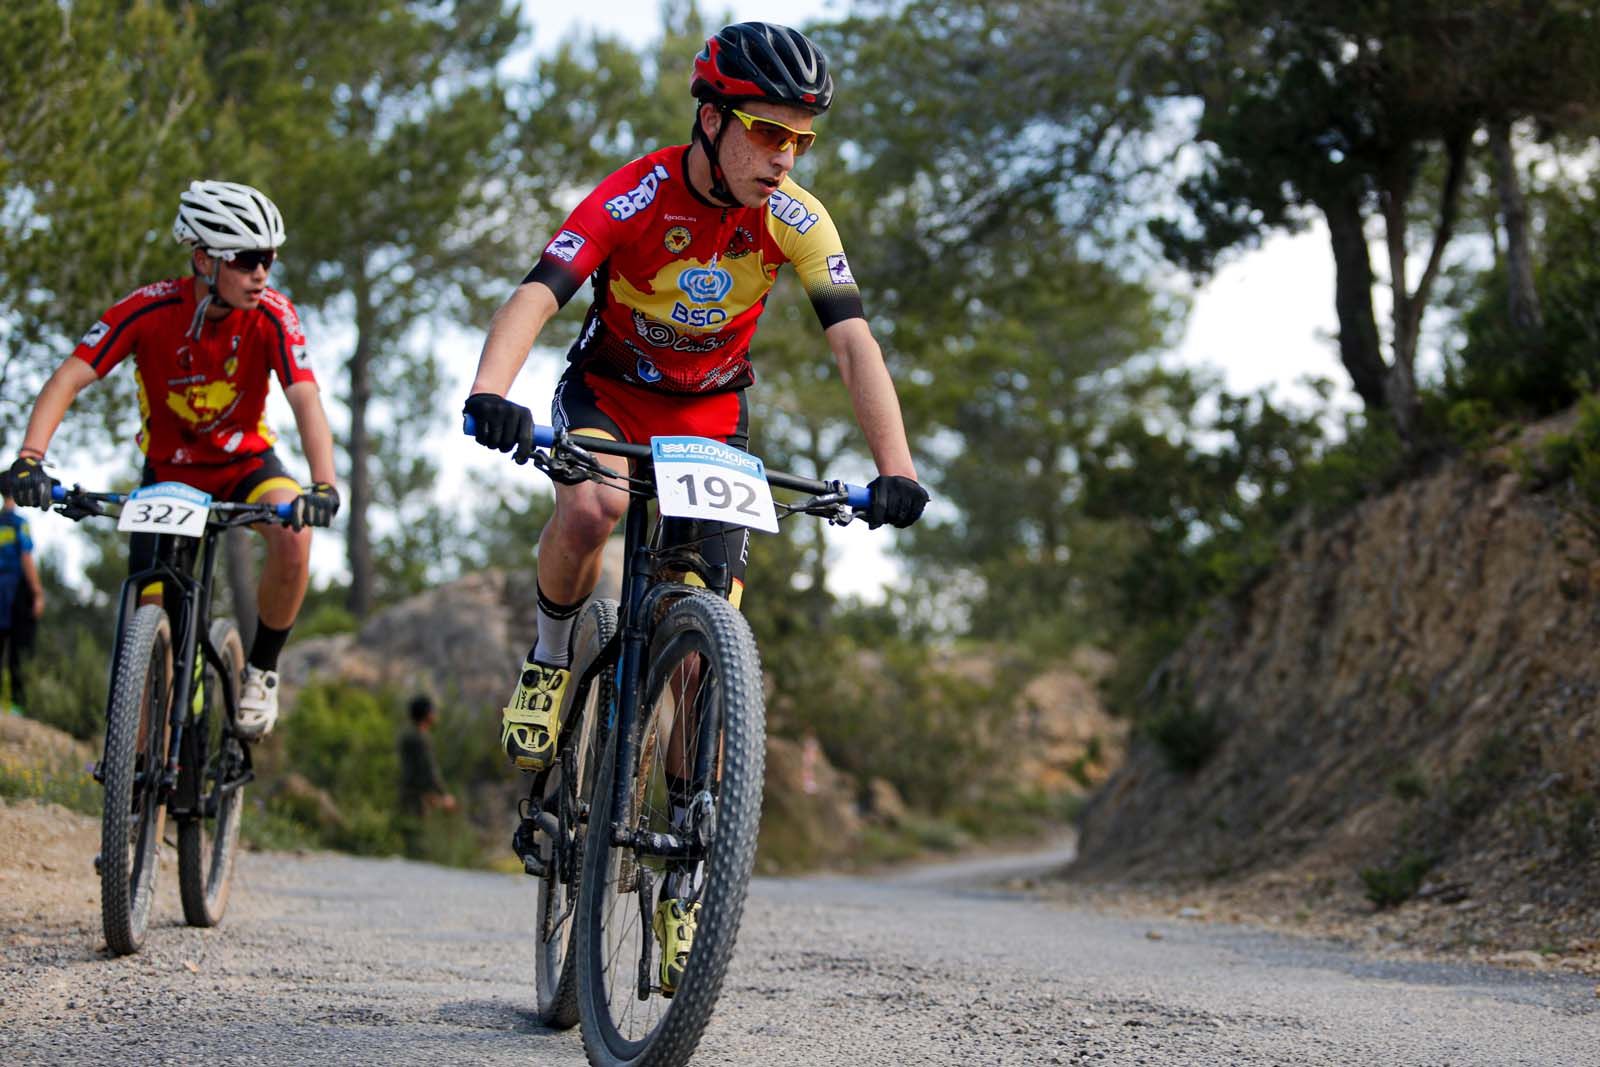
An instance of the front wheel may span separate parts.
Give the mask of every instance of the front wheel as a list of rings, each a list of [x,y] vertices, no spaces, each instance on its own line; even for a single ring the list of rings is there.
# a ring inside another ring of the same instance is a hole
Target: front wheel
[[[244,749],[239,739],[226,729],[228,692],[237,702],[245,667],[245,656],[239,630],[228,620],[215,620],[210,628],[210,642],[221,658],[227,677],[220,676],[213,664],[206,663],[201,714],[190,723],[199,773],[198,809],[178,826],[178,856],[180,891],[186,921],[192,926],[209,927],[220,923],[227,906],[243,808]]]
[[[103,925],[108,948],[117,955],[133,954],[142,946],[153,901],[165,810],[159,794],[169,732],[172,671],[171,633],[168,618],[160,604],[140,605],[121,634],[115,662],[107,719],[105,751],[101,766],[105,790],[100,861]]]
[[[759,659],[748,624],[728,602],[707,593],[690,593],[674,602],[653,631],[638,716],[631,729],[633,760],[618,767],[619,731],[613,732],[601,770],[588,827],[580,892],[578,939],[580,1011],[586,1052],[595,1067],[678,1067],[692,1055],[714,1009],[735,942],[754,859],[764,772],[764,707]],[[681,948],[684,926],[693,932],[687,959],[663,968],[663,936]],[[622,811],[614,810],[613,782],[619,774],[625,782]],[[625,842],[613,844],[614,826]]]
[[[614,703],[614,669],[608,664],[595,676],[565,731],[558,759],[544,781],[542,809],[558,817],[560,849],[556,839],[542,832],[539,836],[539,855],[549,873],[539,880],[536,915],[535,970],[538,1015],[542,1023],[554,1029],[571,1029],[578,1021],[573,927],[577,903],[583,841],[583,822],[592,800],[603,722]],[[617,629],[616,601],[593,599],[579,617],[572,643],[572,671],[579,678],[602,653]]]

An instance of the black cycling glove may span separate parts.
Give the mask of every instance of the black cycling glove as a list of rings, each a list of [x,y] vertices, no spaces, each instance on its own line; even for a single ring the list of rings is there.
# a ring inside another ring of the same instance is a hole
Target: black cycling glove
[[[533,418],[529,409],[493,393],[478,393],[470,395],[464,406],[464,414],[474,419],[474,439],[486,447],[503,452],[515,451],[514,460],[524,465],[533,454]]]
[[[328,527],[340,508],[340,497],[336,488],[331,483],[314,483],[308,491],[304,492],[293,501],[289,525],[298,532],[307,526]]]
[[[58,482],[46,473],[40,460],[33,457],[19,456],[10,467],[4,478],[6,491],[18,505],[42,508],[48,508],[52,501],[52,489]]]
[[[875,529],[886,523],[897,528],[909,527],[920,517],[929,499],[928,493],[916,480],[900,476],[881,475],[869,482],[870,501],[866,513],[869,527]]]

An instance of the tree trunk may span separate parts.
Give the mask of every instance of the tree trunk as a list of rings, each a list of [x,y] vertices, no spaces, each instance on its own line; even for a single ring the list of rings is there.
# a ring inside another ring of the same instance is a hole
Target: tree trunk
[[[1447,167],[1440,195],[1438,218],[1429,257],[1415,290],[1408,289],[1405,271],[1406,246],[1406,209],[1410,188],[1408,179],[1397,179],[1385,203],[1394,287],[1394,357],[1388,384],[1390,402],[1402,440],[1414,446],[1421,414],[1416,392],[1415,361],[1420,342],[1422,320],[1441,267],[1444,251],[1453,237],[1469,143],[1466,134],[1449,137],[1446,143]]]
[[[353,290],[355,301],[357,340],[349,365],[350,392],[349,397],[350,429],[346,446],[350,464],[347,539],[347,553],[351,571],[351,583],[347,598],[347,607],[358,620],[365,619],[372,609],[374,573],[368,516],[372,493],[368,462],[371,443],[368,427],[368,410],[372,395],[371,366],[375,319],[370,286],[365,278],[363,262],[359,267]]]
[[[1385,384],[1389,371],[1383,360],[1372,299],[1373,275],[1358,194],[1340,193],[1319,202],[1329,226],[1331,244],[1336,266],[1336,310],[1339,322],[1339,340],[1341,360],[1351,377],[1354,388],[1369,410],[1382,410],[1389,404]]]
[[[1534,282],[1526,205],[1516,167],[1508,120],[1500,119],[1489,123],[1488,136],[1493,163],[1491,174],[1505,237],[1508,314],[1514,329],[1525,334],[1538,334],[1542,329],[1542,310]]]
[[[233,605],[235,618],[245,649],[250,649],[258,617],[257,586],[253,556],[250,543],[251,533],[244,528],[236,527],[227,531],[224,542],[227,581]]]

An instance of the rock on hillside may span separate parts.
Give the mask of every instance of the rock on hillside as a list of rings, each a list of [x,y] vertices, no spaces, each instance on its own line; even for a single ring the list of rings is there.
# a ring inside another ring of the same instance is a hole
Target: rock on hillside
[[[1534,491],[1521,483],[1502,461],[1458,460],[1372,501],[1323,529],[1302,528],[1285,543],[1278,566],[1242,595],[1216,608],[1151,682],[1156,721],[1167,724],[1168,752],[1186,752],[1202,763],[1197,771],[1175,771],[1158,744],[1140,743],[1084,812],[1079,873],[1087,876],[1274,885],[1289,904],[1339,899],[1365,910],[1368,884],[1397,898],[1418,890],[1397,930],[1431,928],[1440,943],[1506,942],[1578,952],[1600,948],[1600,654],[1600,548],[1569,484]]]
[[[509,589],[505,572],[490,569],[414,596],[374,615],[357,633],[292,641],[283,654],[281,672],[287,702],[292,709],[292,692],[314,677],[371,686],[389,686],[404,691],[424,688],[469,708],[492,707],[502,701],[534,632],[532,599]]]
[[[314,677],[375,686],[389,686],[404,691],[422,688],[467,708],[498,708],[505,701],[516,672],[536,633],[533,588],[513,581],[504,571],[491,568],[415,595],[374,615],[357,633],[292,641],[282,656],[281,676],[290,708],[293,691]],[[621,559],[620,539],[608,543],[599,594],[615,598]]]

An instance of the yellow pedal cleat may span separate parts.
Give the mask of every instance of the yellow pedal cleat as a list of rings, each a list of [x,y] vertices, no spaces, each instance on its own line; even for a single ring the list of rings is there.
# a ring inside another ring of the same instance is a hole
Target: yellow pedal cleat
[[[693,943],[700,905],[698,901],[691,904],[684,899],[670,898],[659,902],[653,917],[653,931],[662,951],[660,974],[660,985],[663,996],[672,997],[680,986]]]
[[[571,672],[567,669],[529,661],[524,663],[517,687],[508,706],[503,709],[501,743],[508,756],[519,770],[542,771],[553,762],[560,729],[560,715]]]

